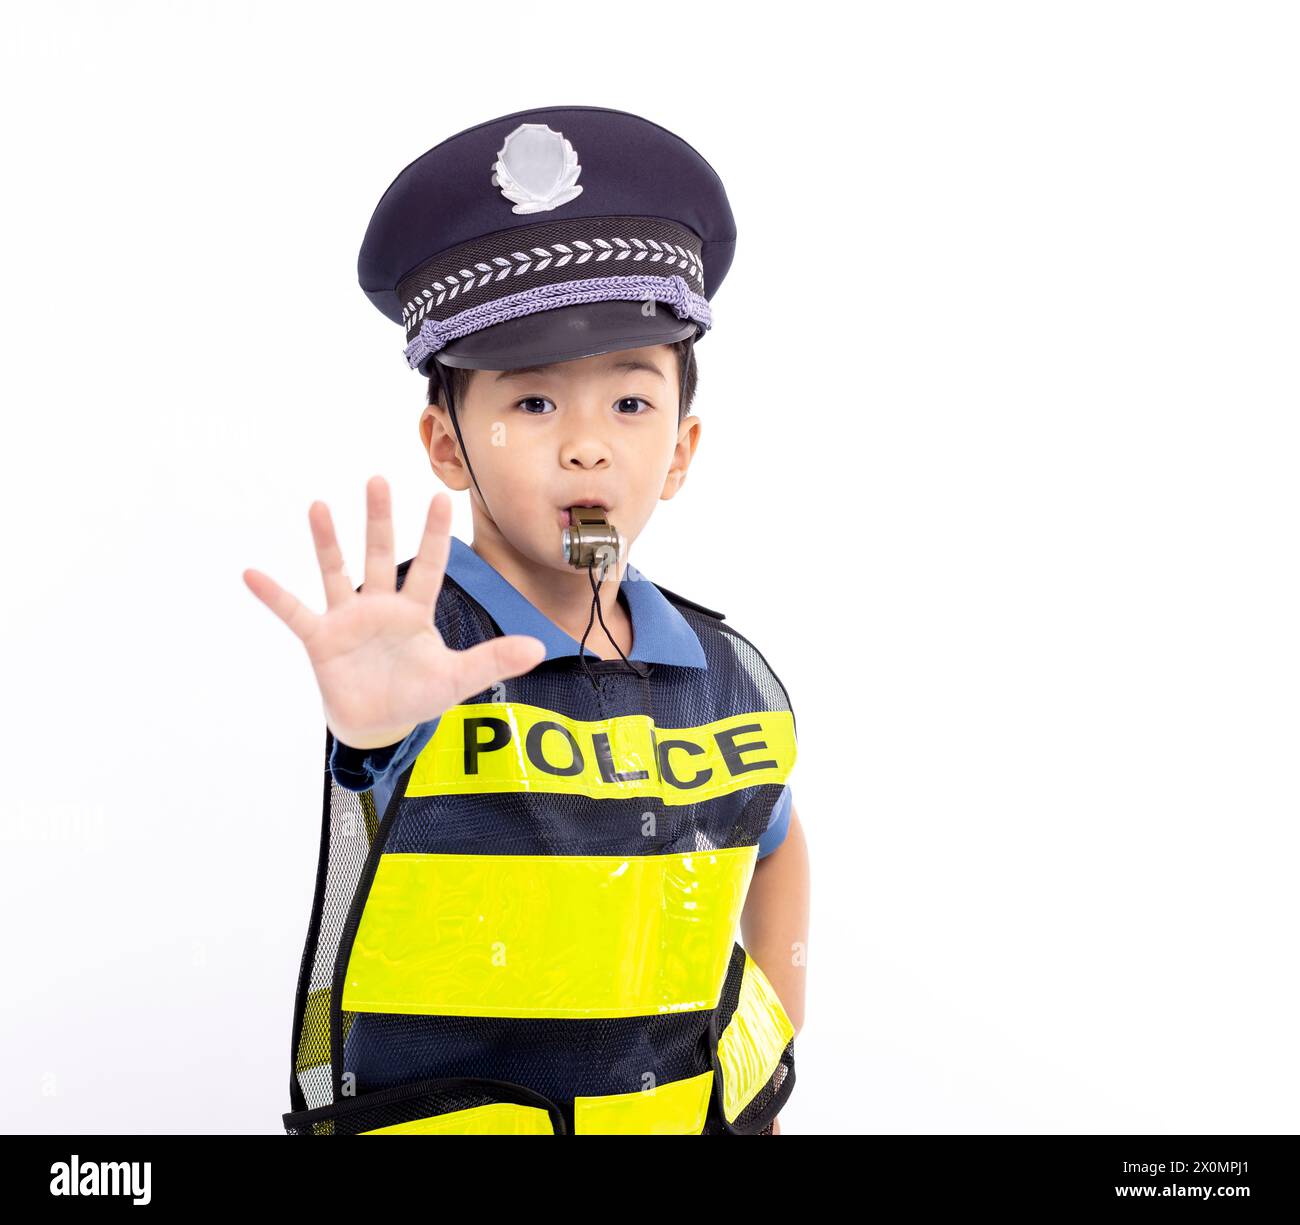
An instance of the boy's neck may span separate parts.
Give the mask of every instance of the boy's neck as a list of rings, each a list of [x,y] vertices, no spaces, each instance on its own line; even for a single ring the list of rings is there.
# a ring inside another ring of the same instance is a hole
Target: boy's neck
[[[593,617],[591,580],[586,570],[571,568],[567,572],[536,563],[518,552],[495,527],[480,525],[476,522],[472,548],[546,617],[577,642],[581,642],[589,618],[592,623],[585,647],[603,659],[618,659],[619,655],[597,618]],[[600,614],[624,654],[631,656],[634,639],[630,615],[620,597],[620,586],[627,563],[623,560],[616,575],[612,569],[600,585]]]

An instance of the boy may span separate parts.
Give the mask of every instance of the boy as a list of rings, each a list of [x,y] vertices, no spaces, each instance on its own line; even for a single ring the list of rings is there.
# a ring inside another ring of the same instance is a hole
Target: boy
[[[450,499],[434,497],[416,557],[395,567],[387,485],[369,482],[365,583],[353,591],[323,503],[309,512],[329,608],[318,617],[256,570],[246,583],[305,643],[316,673],[327,719],[325,805],[318,883],[295,1007],[291,1134],[770,1134],[793,1085],[793,1038],[802,1021],[807,859],[786,781],[795,760],[794,716],[784,688],[757,650],[713,612],[648,581],[626,559],[656,504],[679,490],[699,439],[699,419],[686,415],[695,386],[694,340],[712,323],[709,302],[729,266],[735,226],[718,176],[692,148],[664,129],[625,112],[579,106],[511,114],[456,135],[405,168],[376,207],[358,262],[363,289],[383,312],[407,326],[407,362],[430,380],[420,434],[434,471],[450,489],[471,490],[474,547],[449,537]]]

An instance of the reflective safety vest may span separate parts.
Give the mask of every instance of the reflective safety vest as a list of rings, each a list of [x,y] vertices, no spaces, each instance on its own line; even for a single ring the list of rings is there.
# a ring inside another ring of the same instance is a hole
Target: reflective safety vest
[[[756,648],[712,612],[660,588],[697,634],[708,668],[654,665],[640,678],[621,661],[555,657],[448,710],[379,813],[372,793],[338,786],[328,766],[334,739],[327,729],[322,832],[316,889],[295,1004],[287,1132],[301,1134],[766,1134],[794,1087],[793,1027],[771,984],[735,936],[763,834],[796,758],[795,718],[785,689]],[[447,645],[463,650],[500,632],[485,609],[448,575],[439,594],[434,620]]]

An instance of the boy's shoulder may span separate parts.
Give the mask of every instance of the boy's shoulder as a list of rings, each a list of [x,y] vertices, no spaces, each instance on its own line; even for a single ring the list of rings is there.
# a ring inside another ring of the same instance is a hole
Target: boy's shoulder
[[[790,708],[789,693],[761,650],[731,623],[726,621],[723,613],[685,597],[655,582],[656,587],[683,616],[699,637],[710,667],[720,664],[725,667],[738,668],[752,686],[765,696],[769,709]]]
[[[686,598],[658,583],[653,583],[660,593],[679,609],[684,607],[719,621],[726,620],[723,613]]]

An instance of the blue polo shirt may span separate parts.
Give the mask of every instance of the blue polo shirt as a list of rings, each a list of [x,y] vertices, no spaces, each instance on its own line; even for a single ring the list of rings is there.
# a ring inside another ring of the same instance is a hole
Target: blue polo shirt
[[[543,614],[489,563],[458,537],[452,536],[446,573],[485,609],[503,633],[535,636],[546,646],[546,659],[578,655],[579,643]],[[694,630],[662,592],[629,563],[619,589],[632,621],[633,645],[628,659],[685,667],[707,668],[704,651]],[[329,766],[336,784],[356,793],[373,788],[376,811],[383,816],[398,780],[432,737],[440,720],[436,719],[418,725],[405,739],[393,745],[362,752],[335,740]],[[757,848],[760,859],[778,847],[786,837],[792,800],[789,785],[785,786]],[[588,647],[582,652],[592,659],[601,658]],[[591,631],[603,633],[597,620]]]

